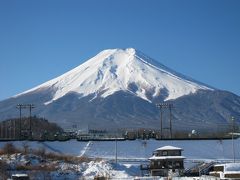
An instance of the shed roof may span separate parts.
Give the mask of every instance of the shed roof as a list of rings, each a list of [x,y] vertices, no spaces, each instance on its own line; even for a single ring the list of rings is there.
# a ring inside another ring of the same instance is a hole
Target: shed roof
[[[28,174],[13,174],[12,177],[29,177]]]
[[[182,148],[171,146],[166,146],[156,149],[156,151],[165,150],[184,150]]]

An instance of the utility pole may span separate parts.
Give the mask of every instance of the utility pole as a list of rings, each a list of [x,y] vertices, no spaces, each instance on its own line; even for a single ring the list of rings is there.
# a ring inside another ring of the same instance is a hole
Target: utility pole
[[[11,123],[10,128],[10,137],[11,135],[10,139],[15,139],[15,131],[14,120],[11,120],[10,123]]]
[[[19,136],[21,140],[22,134],[22,121],[21,123],[22,119],[22,109],[30,108],[29,109],[29,130],[28,128],[30,138],[32,138],[32,126],[31,128],[32,124],[31,119],[32,113],[32,109],[36,107],[32,104],[18,104],[16,107],[18,108],[20,113],[19,116],[20,116],[19,121],[19,130],[20,128],[19,133],[20,131]]]
[[[160,129],[161,137],[162,140],[163,136],[163,108],[168,108],[169,110],[169,114],[170,112],[169,117],[169,128],[166,129],[169,129],[170,137],[171,139],[172,137],[172,110],[173,104],[167,103],[158,103],[160,104],[156,104],[157,108],[161,109],[160,110],[160,117],[161,131]]]
[[[117,165],[117,147],[118,149],[117,144],[117,136],[115,139],[115,162]]]
[[[173,104],[169,104],[170,118],[169,119],[170,133],[170,137],[172,140],[172,110]]]
[[[30,115],[29,120],[29,134],[31,139],[32,137],[32,120],[31,119],[32,115],[31,112],[32,114],[32,109],[36,107],[32,104],[27,105],[29,106]]]
[[[22,109],[27,107],[24,106],[26,105],[20,104],[19,104],[15,107],[19,109],[19,114],[20,112],[19,117],[19,137],[21,140],[22,132],[22,126],[21,128],[22,124],[21,126],[22,121],[21,123],[22,117]]]
[[[7,140],[8,136],[8,128],[6,120],[4,123],[4,130],[5,128],[4,136]]]
[[[4,124],[3,123],[5,122],[1,122],[0,126],[1,128],[1,137],[3,140],[4,136]]]
[[[161,127],[161,131],[160,129],[161,136],[161,140],[163,138],[162,133],[163,135],[163,121],[162,117],[163,113],[162,106],[160,106],[160,114],[161,112],[160,117],[160,119],[161,123],[160,121]]]
[[[235,151],[234,138],[234,117],[231,117],[232,123],[232,147],[233,159],[234,164],[235,162]]]

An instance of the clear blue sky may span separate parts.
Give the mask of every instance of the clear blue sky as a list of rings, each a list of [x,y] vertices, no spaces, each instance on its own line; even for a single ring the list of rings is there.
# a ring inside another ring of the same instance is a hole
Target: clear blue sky
[[[0,0],[0,101],[31,88],[55,77],[77,66],[103,49],[114,48],[126,48],[131,47],[136,48],[167,66],[197,80],[217,88],[230,91],[240,95],[240,1],[234,0],[153,0],[37,0]]]

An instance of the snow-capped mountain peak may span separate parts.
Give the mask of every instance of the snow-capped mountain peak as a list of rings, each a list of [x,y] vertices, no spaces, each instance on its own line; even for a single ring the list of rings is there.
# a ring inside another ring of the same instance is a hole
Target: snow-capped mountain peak
[[[76,92],[82,97],[94,94],[95,96],[104,98],[118,91],[126,91],[146,100],[151,102],[151,99],[160,95],[164,95],[165,100],[175,99],[184,95],[195,93],[198,89],[212,90],[212,88],[179,74],[159,63],[153,60],[142,53],[132,48],[126,49],[109,49],[101,52],[81,65],[66,73],[56,78],[16,96],[43,89],[50,89],[53,95],[51,99],[44,104],[48,104],[58,99],[71,92]]]

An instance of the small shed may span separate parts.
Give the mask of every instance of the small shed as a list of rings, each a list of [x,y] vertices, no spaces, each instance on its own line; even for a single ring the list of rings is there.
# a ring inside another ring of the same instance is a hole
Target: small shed
[[[29,180],[30,179],[28,175],[29,174],[22,174],[18,173],[20,174],[12,174],[11,178],[13,179],[11,180]]]

